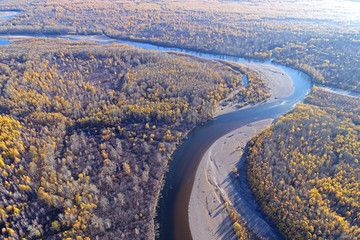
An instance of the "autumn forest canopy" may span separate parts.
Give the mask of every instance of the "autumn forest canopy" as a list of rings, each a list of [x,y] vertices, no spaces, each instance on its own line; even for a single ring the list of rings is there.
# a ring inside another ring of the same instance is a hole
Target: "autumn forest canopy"
[[[155,210],[167,165],[175,148],[193,127],[212,118],[217,107],[233,101],[239,107],[266,101],[271,95],[261,75],[238,64],[222,61],[210,60],[179,53],[151,51],[114,43],[106,45],[83,41],[72,41],[54,38],[34,38],[16,41],[0,49],[0,239],[97,239],[153,239],[155,234]],[[18,10],[16,17],[0,20],[0,34],[4,36],[24,35],[49,36],[78,35],[103,35],[116,39],[125,39],[214,53],[268,60],[297,69],[309,75],[313,83],[360,93],[360,19],[358,2],[344,1],[331,2],[323,1],[230,1],[205,0],[181,2],[176,1],[78,0],[5,0],[0,2],[0,10]],[[360,101],[314,87],[308,97],[291,112],[280,118],[275,124],[258,135],[248,144],[247,169],[248,182],[261,208],[274,223],[285,239],[360,239],[359,172]],[[249,84],[244,86],[242,80],[246,74]],[[236,226],[244,233],[246,226]],[[252,238],[246,234],[238,238]]]
[[[359,164],[360,154],[360,121],[359,117],[360,101],[330,93],[317,88],[306,98],[305,104],[299,104],[292,112],[281,118],[275,125],[261,133],[250,142],[247,173],[249,182],[255,196],[265,212],[274,222],[286,239],[358,239],[360,235],[359,176],[360,168]]]

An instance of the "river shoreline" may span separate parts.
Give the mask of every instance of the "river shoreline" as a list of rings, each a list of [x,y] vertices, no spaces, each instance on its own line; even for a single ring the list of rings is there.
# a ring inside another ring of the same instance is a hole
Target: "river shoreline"
[[[216,239],[230,239],[235,237],[232,227],[232,222],[224,205],[226,199],[231,202],[232,197],[235,193],[233,188],[230,183],[232,180],[230,176],[244,152],[245,146],[250,139],[262,130],[271,125],[274,119],[271,118],[255,122],[239,128],[227,134],[216,141],[206,152],[203,157],[196,172],[194,184],[191,193],[188,212],[190,229],[193,239],[199,240]],[[294,91],[290,77],[278,68],[262,64],[252,64],[242,64],[254,71],[256,71],[262,75],[269,88],[270,96],[269,102],[279,98],[289,97]],[[219,115],[236,110],[231,104],[229,106],[219,107],[216,114]],[[247,208],[246,204],[236,204],[236,208],[243,208],[241,209],[235,209],[239,212],[247,212]],[[268,235],[272,233],[262,232],[252,225],[251,229],[260,236]],[[244,222],[251,223],[250,219],[243,219]]]
[[[290,96],[294,91],[293,83],[290,77],[284,72],[278,68],[273,66],[264,64],[256,63],[257,64],[251,63],[237,63],[246,67],[252,71],[258,72],[263,78],[268,87],[270,97],[266,102],[270,102],[278,98],[284,98]],[[224,114],[239,110],[236,102],[231,102],[223,107],[220,102],[215,112],[214,117]],[[243,109],[248,107],[252,107],[249,104],[240,109]]]
[[[17,10],[0,10],[0,19],[7,19],[12,17],[16,15],[19,11]]]

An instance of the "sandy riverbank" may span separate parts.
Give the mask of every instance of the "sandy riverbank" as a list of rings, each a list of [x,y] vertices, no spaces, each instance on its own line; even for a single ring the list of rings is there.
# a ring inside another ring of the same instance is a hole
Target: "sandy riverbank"
[[[0,39],[3,39],[8,41],[12,43],[12,42],[28,39],[35,38],[37,37],[32,36],[28,35],[30,36],[22,35],[0,35]]]
[[[116,40],[107,38],[106,36],[100,35],[65,35],[63,36],[58,37],[60,38],[69,39],[89,41],[101,42],[105,43],[112,42],[116,42]],[[36,38],[41,38],[41,36],[37,37],[38,36],[16,34],[18,35],[6,35],[0,36],[0,38],[11,42],[27,39]]]
[[[249,70],[255,71],[261,74],[269,89],[269,92],[271,96],[268,101],[272,101],[276,98],[281,98],[289,96],[293,93],[294,89],[291,78],[283,71],[273,66],[264,64],[242,63],[240,64],[251,69]],[[230,112],[238,110],[235,105],[230,103],[231,104],[222,107],[220,102],[219,106],[216,110],[214,116],[216,116]]]
[[[118,41],[116,39],[112,39],[107,37],[103,35],[65,35],[61,37],[63,38],[67,38],[77,40],[91,41],[100,42],[108,43],[109,42],[114,42]]]
[[[247,67],[251,70],[255,71],[261,74],[267,85],[268,86],[271,97],[270,96],[270,101],[276,98],[282,98],[290,96],[294,91],[294,89],[292,81],[289,75],[288,76],[285,72],[278,68],[274,66],[263,64],[244,63],[246,64],[240,64]]]
[[[10,17],[16,14],[18,12],[14,11],[0,11],[0,19],[7,19],[5,18]]]
[[[255,223],[255,231],[258,230],[258,234],[271,238],[272,233],[267,231],[268,227],[258,218],[257,214],[248,209],[248,205],[253,205],[243,198],[234,203],[234,187],[230,180],[230,175],[243,154],[243,150],[250,139],[271,124],[274,119],[265,119],[265,120],[254,122],[233,131],[220,138],[210,147],[203,157],[197,170],[190,198],[189,207],[189,223],[193,240],[227,239],[236,239],[232,229],[232,223],[224,206],[224,196],[232,205],[236,205],[237,210],[245,216],[251,216],[252,219],[244,219],[248,224]],[[274,99],[290,96],[294,90],[291,79],[286,73],[275,67],[262,64],[249,64],[244,65],[262,74],[269,88],[271,96],[270,101]],[[230,106],[218,110],[217,115],[236,110]],[[244,170],[241,174],[245,174]]]

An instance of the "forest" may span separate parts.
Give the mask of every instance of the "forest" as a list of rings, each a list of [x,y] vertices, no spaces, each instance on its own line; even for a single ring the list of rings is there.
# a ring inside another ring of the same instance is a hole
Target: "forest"
[[[360,169],[359,165],[360,153],[360,100],[355,98],[347,97],[336,94],[314,87],[311,94],[306,98],[304,104],[298,104],[293,111],[282,117],[273,125],[254,138],[248,145],[247,167],[248,181],[257,200],[266,214],[271,218],[286,239],[360,239],[360,204]]]
[[[228,65],[223,62],[201,59],[182,54],[141,50],[127,45],[113,44],[104,45],[81,41],[77,42],[58,39],[41,39],[19,40],[8,46],[1,46],[0,57],[0,150],[0,227],[3,237],[9,239],[96,239],[100,236],[104,239],[148,239],[154,237],[154,226],[155,208],[165,170],[172,152],[176,146],[192,127],[211,118],[218,102],[226,98],[235,88],[240,88],[235,98],[241,105],[263,101],[268,96],[265,84],[260,78],[253,77],[247,86],[242,86],[242,75],[252,76],[251,72],[239,65]]]
[[[266,100],[269,96],[261,76],[238,65],[220,61],[205,60],[184,54],[146,51],[119,44],[104,45],[55,39],[22,40],[0,48],[0,217],[1,238],[16,239],[90,239],[100,236],[105,239],[148,239],[154,236],[155,207],[168,162],[175,147],[194,126],[211,118],[218,104],[236,100],[239,107]],[[125,39],[214,53],[268,60],[298,69],[308,74],[314,83],[360,92],[360,27],[359,13],[344,1],[313,1],[308,5],[289,0],[279,1],[271,0],[264,4],[260,1],[217,1],[197,0],[184,1],[72,0],[5,0],[0,2],[0,10],[18,10],[19,14],[10,19],[0,20],[0,35],[31,34],[53,36],[69,34],[86,35],[103,35],[118,39]],[[247,169],[248,181],[258,202],[286,239],[359,239],[359,148],[360,100],[338,95],[313,87],[311,94],[291,112],[254,138],[248,145]],[[235,211],[228,208],[238,237],[253,238],[252,232],[246,229]],[[249,85],[242,86],[242,75],[248,75]],[[226,97],[236,88],[239,93],[230,99]]]
[[[323,1],[312,2],[308,5],[296,5],[291,1],[270,1],[271,5],[258,1],[243,1],[239,3],[228,1],[210,1],[202,0],[182,2],[172,1],[157,1],[139,2],[126,0],[104,1],[43,0],[41,1],[8,1],[0,5],[0,9],[18,9],[22,11],[14,19],[6,21],[0,24],[0,33],[7,34],[58,34],[105,35],[115,38],[149,42],[169,46],[174,46],[208,52],[248,57],[269,60],[290,66],[309,74],[314,82],[360,92],[359,82],[360,78],[360,52],[359,13],[344,0],[330,3]]]

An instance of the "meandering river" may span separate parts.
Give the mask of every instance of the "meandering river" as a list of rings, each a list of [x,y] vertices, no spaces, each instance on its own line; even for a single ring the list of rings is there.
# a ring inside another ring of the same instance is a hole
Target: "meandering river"
[[[308,76],[296,70],[269,62],[261,62],[261,63],[275,66],[282,70],[291,77],[295,90],[293,94],[289,97],[276,100],[272,102],[259,104],[245,109],[218,116],[202,125],[198,126],[191,131],[183,142],[173,154],[173,158],[169,164],[169,170],[166,174],[165,179],[165,184],[158,203],[156,223],[159,225],[157,239],[177,239],[181,240],[192,239],[188,219],[188,206],[195,175],[198,165],[207,149],[219,138],[229,132],[235,129],[256,121],[269,118],[277,118],[292,109],[298,102],[302,101],[309,91],[311,84]],[[113,39],[102,36],[102,40],[93,40],[103,43],[119,42],[145,49],[182,52],[205,58],[225,60],[238,63],[260,63],[258,61],[230,56],[205,53],[176,48],[157,46],[152,44],[118,40]],[[0,38],[0,45],[10,44],[10,42]],[[78,40],[80,38],[67,36],[66,38],[73,40]]]
[[[103,36],[101,40],[94,40],[103,43],[109,43],[114,41],[146,49],[165,51],[172,51],[181,52],[205,58],[217,60],[224,60],[239,63],[260,63],[274,66],[282,70],[289,75],[293,82],[294,92],[290,97],[276,100],[270,103],[259,104],[255,106],[227,114],[221,115],[193,129],[187,136],[187,137],[174,153],[165,177],[165,184],[158,203],[156,223],[158,224],[158,230],[157,239],[164,240],[168,240],[172,239],[181,240],[192,239],[189,225],[188,208],[190,196],[197,168],[206,150],[219,138],[231,131],[253,122],[269,118],[276,118],[291,110],[298,102],[302,101],[310,89],[311,84],[308,76],[301,72],[287,67],[269,62],[263,62],[231,56],[205,53],[178,48],[157,46],[152,44],[131,41],[115,40]],[[72,36],[67,38],[73,40],[79,40],[79,38]],[[243,79],[244,83],[247,84],[247,79]]]
[[[309,90],[311,85],[307,76],[297,71],[281,66],[277,66],[287,73],[293,80],[295,91],[290,97],[276,100],[275,102],[259,104],[252,107],[219,116],[194,129],[188,134],[188,138],[178,148],[173,155],[173,158],[169,165],[169,170],[166,175],[165,185],[162,191],[162,197],[159,201],[158,215],[157,220],[159,224],[159,234],[158,239],[192,239],[189,226],[188,217],[188,205],[193,184],[197,168],[206,150],[220,137],[233,130],[253,122],[269,118],[277,118],[293,108],[295,104],[303,100]]]

